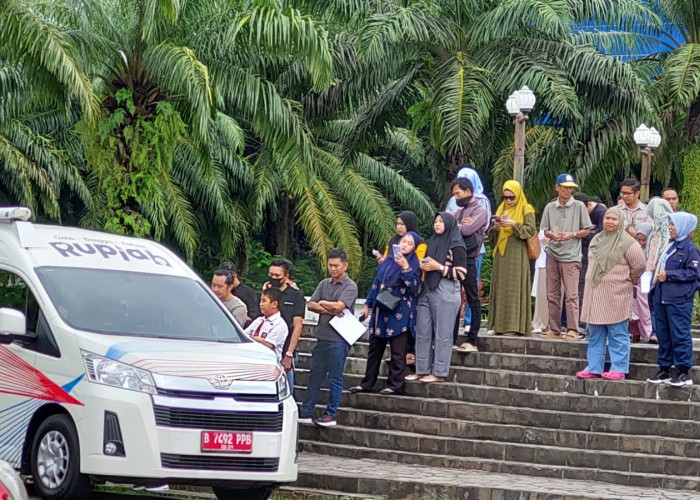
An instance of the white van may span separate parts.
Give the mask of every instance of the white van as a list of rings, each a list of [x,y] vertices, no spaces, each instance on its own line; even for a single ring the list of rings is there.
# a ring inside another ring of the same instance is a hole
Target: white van
[[[203,281],[171,251],[151,241],[73,228],[29,223],[29,209],[0,207],[0,458],[33,477],[37,493],[45,499],[87,499],[92,482],[108,480],[147,485],[182,483],[212,486],[219,499],[267,499],[277,484],[296,481],[297,410],[282,369],[273,351],[249,339]]]

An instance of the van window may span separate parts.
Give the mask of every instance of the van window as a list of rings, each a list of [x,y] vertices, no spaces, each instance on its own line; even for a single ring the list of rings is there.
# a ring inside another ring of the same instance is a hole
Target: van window
[[[38,321],[40,309],[35,297],[22,278],[8,271],[0,270],[0,307],[6,307],[16,309],[24,313],[26,317],[27,323],[26,327],[28,332],[35,333]]]
[[[183,277],[111,270],[57,267],[42,267],[35,270],[62,319],[76,329],[108,334],[158,338],[234,342],[247,341],[240,330],[224,311],[223,307],[214,296],[197,281]]]
[[[22,278],[8,271],[0,270],[0,307],[7,307],[16,309],[24,313],[26,318],[26,327],[27,333],[37,338],[22,342],[26,348],[51,356],[60,357],[59,349],[34,295]]]

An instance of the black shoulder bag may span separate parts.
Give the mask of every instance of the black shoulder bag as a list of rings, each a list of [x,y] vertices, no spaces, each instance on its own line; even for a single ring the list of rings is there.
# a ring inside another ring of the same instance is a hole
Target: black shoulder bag
[[[381,291],[377,294],[376,301],[376,305],[384,312],[391,312],[395,311],[398,307],[401,301],[401,297],[396,296],[384,288],[384,281],[388,268],[385,271],[381,286]]]

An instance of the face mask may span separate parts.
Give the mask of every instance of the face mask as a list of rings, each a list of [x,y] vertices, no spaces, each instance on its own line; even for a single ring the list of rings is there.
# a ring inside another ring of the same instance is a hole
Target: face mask
[[[270,278],[269,281],[272,287],[275,288],[281,288],[281,287],[283,283],[283,279],[277,278]]]
[[[456,199],[456,203],[459,207],[463,207],[467,206],[470,202],[472,200],[473,196],[467,196],[467,197],[460,199]]]

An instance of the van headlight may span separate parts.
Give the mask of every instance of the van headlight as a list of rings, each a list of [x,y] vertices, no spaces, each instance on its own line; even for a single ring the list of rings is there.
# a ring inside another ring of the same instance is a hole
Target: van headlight
[[[290,389],[286,375],[283,370],[282,375],[278,378],[276,383],[277,387],[278,399],[281,401],[285,399],[291,395]]]
[[[86,369],[87,376],[89,381],[99,384],[152,394],[157,394],[155,383],[151,375],[148,371],[85,351],[81,351]]]

